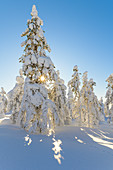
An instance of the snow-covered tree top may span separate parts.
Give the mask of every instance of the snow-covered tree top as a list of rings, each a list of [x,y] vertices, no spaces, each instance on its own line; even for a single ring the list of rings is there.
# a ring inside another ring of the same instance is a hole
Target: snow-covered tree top
[[[75,82],[79,84],[80,86],[80,81],[79,80],[80,78],[79,77],[80,73],[78,73],[78,66],[76,64],[73,69],[73,73],[74,72],[72,76],[73,78],[68,82],[68,86],[72,84],[73,84],[72,86],[74,86],[74,85],[73,82]]]
[[[89,83],[89,85],[93,91],[93,86],[96,86],[96,82],[94,82],[92,78],[91,78],[88,83]]]
[[[38,16],[38,12],[35,5],[33,5],[32,9],[31,16],[34,18]]]
[[[112,104],[113,98],[113,72],[106,80],[106,81],[108,84],[107,88],[108,88],[106,92],[105,99],[106,97],[106,103],[105,101],[106,106],[110,104],[111,102]]]
[[[27,36],[27,40],[22,43],[21,45],[22,47],[25,46],[25,55],[22,56],[27,56],[32,55],[35,51],[35,55],[36,54],[40,56],[46,55],[45,54],[45,50],[48,50],[49,53],[51,51],[49,46],[46,41],[46,38],[44,36],[44,32],[41,27],[43,25],[43,21],[38,17],[38,13],[36,9],[36,7],[37,6],[33,5],[31,14],[32,18],[32,19],[27,21],[27,22],[28,27],[25,32],[23,32],[21,36],[24,37],[22,36]],[[24,63],[23,57],[21,57],[19,61]]]
[[[72,77],[72,79],[68,82],[68,86],[70,86],[72,91],[73,92],[75,96],[75,101],[77,97],[78,99],[80,92],[79,94],[80,90],[79,88],[80,84],[80,76],[79,78],[80,73],[78,71],[78,67],[76,64],[73,69],[74,74],[73,72]]]
[[[108,88],[110,86],[113,90],[113,72],[106,80],[107,83],[108,81]]]
[[[83,84],[87,83],[88,79],[88,72],[86,72],[88,71],[84,72],[82,77],[83,83]]]
[[[96,84],[93,80],[92,77],[88,82],[88,72],[86,72],[88,71],[84,72],[82,77],[83,83],[83,85],[81,91],[81,96],[85,97],[86,99],[90,101],[94,99],[95,97],[96,99],[96,96],[93,91],[93,86],[97,85]]]
[[[78,66],[76,64],[73,69],[73,71],[78,71]]]
[[[50,52],[51,50],[48,44],[47,43],[46,39],[44,36],[44,32],[41,27],[43,25],[43,21],[39,18],[37,10],[35,5],[33,5],[31,14],[32,18],[26,22],[28,27],[25,32],[23,32],[21,36],[25,36],[28,38],[20,45],[23,47],[25,47],[24,52],[24,53],[20,59],[20,63],[21,61],[23,64],[22,70],[24,75],[28,77],[33,82],[38,83],[42,83],[42,82],[40,78],[41,77],[43,76],[46,81],[52,79],[50,80],[56,79],[55,71],[54,68],[55,68],[53,63],[50,58],[51,57],[47,57],[46,52],[46,51]]]

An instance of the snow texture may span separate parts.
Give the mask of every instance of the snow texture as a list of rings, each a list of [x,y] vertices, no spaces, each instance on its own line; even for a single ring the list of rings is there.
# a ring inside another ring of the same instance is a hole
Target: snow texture
[[[72,126],[65,127],[57,127],[55,136],[37,135],[32,135],[26,134],[26,132],[15,125],[11,125],[9,120],[6,117],[4,120],[0,119],[1,122],[0,127],[0,144],[1,148],[0,157],[0,169],[3,170],[31,170],[31,169],[35,170],[40,169],[38,170],[43,170],[47,169],[52,170],[59,170],[57,169],[64,170],[71,170],[76,168],[78,170],[97,170],[95,169],[102,170],[112,170],[113,164],[113,160],[112,162],[113,156],[112,154],[113,150],[113,134],[112,127],[107,125],[102,125],[97,129],[86,128],[82,127],[83,128]],[[36,163],[38,159],[38,164]]]

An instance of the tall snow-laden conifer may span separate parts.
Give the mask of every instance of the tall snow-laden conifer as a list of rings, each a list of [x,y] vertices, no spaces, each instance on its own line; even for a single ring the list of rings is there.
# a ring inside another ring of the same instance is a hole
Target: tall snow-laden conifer
[[[93,127],[98,125],[99,123],[99,103],[97,97],[94,93],[93,88],[94,84],[95,85],[97,84],[92,80],[94,79],[90,79],[88,82],[87,72],[86,71],[83,75],[83,84],[80,94],[80,120],[81,124],[87,127]]]
[[[105,113],[106,117],[111,117],[110,116],[110,110],[111,96],[112,88],[110,87],[106,87],[108,88],[105,96],[106,99],[105,104]],[[108,118],[108,119],[109,119],[110,118]]]
[[[57,75],[54,69],[55,68],[53,63],[50,58],[46,55],[46,51],[50,52],[50,48],[46,41],[46,39],[44,36],[44,32],[41,27],[43,25],[43,21],[39,18],[37,10],[35,5],[33,5],[31,15],[32,16],[31,20],[28,20],[27,23],[28,28],[26,30],[22,35],[22,37],[27,35],[27,39],[22,43],[22,46],[25,46],[24,53],[20,60],[23,64],[23,72],[26,77],[24,89],[24,94],[20,111],[17,122],[23,127],[27,130],[28,130],[32,133],[45,133],[51,129],[55,129],[54,128],[57,123],[59,119],[59,117],[56,111],[56,107],[54,103],[50,100],[48,98],[48,92],[47,88],[51,81],[56,81],[57,79]]]
[[[24,79],[23,74],[21,68],[19,72],[20,76],[17,76],[16,79],[16,84],[14,88],[9,92],[8,93],[7,95],[8,99],[8,108],[7,106],[8,112],[11,112],[11,119],[13,123],[16,123],[20,108],[21,108],[21,104],[24,92]]]
[[[89,87],[89,94],[88,92],[89,96],[89,100],[88,103],[89,105],[88,110],[89,108],[89,113],[85,115],[87,115],[87,120],[86,118],[89,127],[99,126],[97,125],[99,125],[100,117],[100,109],[99,111],[100,107],[99,102],[97,97],[94,92],[94,86],[96,86],[96,84],[93,80],[92,78],[91,78],[88,83]]]
[[[73,99],[73,104],[71,105],[72,111],[71,110],[72,114],[72,118],[76,118],[78,116],[78,112],[75,111],[77,111],[77,107],[79,107],[78,104],[79,104],[78,101],[80,97],[80,73],[78,71],[78,67],[76,64],[73,69],[73,73],[74,72],[72,76],[72,79],[68,82],[68,86],[69,88],[73,93],[74,98]],[[71,101],[70,102],[71,104]]]
[[[50,94],[49,96],[51,100],[55,103],[57,110],[57,111],[59,114],[59,125],[70,124],[71,120],[70,114],[69,110],[67,106],[66,90],[66,86],[64,84],[64,80],[60,78],[59,71],[57,71],[58,78],[57,81],[55,81],[51,87]]]
[[[80,98],[79,102],[81,103],[80,108],[81,109],[80,112],[80,120],[81,124],[84,124],[86,120],[86,117],[85,119],[87,111],[88,109],[87,110],[88,104],[88,92],[87,94],[88,88],[88,79],[87,74],[89,73],[85,72],[84,71],[82,78],[83,84],[80,94]]]
[[[0,118],[4,117],[6,112],[7,112],[7,101],[6,92],[5,92],[3,87],[1,87],[0,98]]]
[[[105,98],[106,98],[105,107],[105,113],[108,118],[108,122],[111,123],[113,123],[113,73],[107,78],[106,82],[108,83],[107,90]]]

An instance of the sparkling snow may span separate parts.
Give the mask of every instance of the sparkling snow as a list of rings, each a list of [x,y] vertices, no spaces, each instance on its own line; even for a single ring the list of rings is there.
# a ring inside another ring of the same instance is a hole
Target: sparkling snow
[[[59,169],[62,170],[112,170],[113,166],[113,127],[106,124],[101,125],[99,129],[95,129],[80,127],[71,126],[57,127],[55,136],[37,135],[32,135],[27,134],[24,130],[14,125],[12,126],[8,115],[0,120],[0,159],[0,170],[32,170],[30,169],[37,170],[46,170],[44,169],[55,170]]]

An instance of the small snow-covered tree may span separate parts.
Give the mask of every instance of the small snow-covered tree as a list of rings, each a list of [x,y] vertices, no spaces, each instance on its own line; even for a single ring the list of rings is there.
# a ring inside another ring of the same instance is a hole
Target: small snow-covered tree
[[[68,83],[69,91],[70,89],[73,93],[73,98],[74,96],[73,101],[73,103],[71,107],[72,107],[72,118],[76,118],[78,115],[78,113],[76,111],[79,103],[78,102],[80,95],[80,73],[78,71],[78,67],[76,64],[73,69],[74,74],[73,72],[72,78]]]
[[[4,117],[6,112],[7,112],[7,101],[6,92],[5,92],[3,87],[1,87],[0,98],[0,118]]]
[[[108,118],[108,122],[111,123],[113,123],[113,73],[107,78],[106,82],[108,83],[107,90],[105,97],[106,98],[105,105],[105,113]]]
[[[20,74],[20,76],[17,76],[16,79],[16,84],[14,88],[9,92],[8,93],[7,95],[8,99],[8,108],[7,106],[8,112],[11,112],[11,119],[13,123],[16,123],[19,112],[21,105],[23,95],[24,91],[24,79],[23,74],[21,68],[19,72]]]
[[[22,43],[22,46],[25,46],[24,53],[24,55],[20,58],[20,62],[24,63],[23,64],[23,72],[26,77],[24,89],[24,95],[22,101],[22,103],[17,122],[23,127],[27,130],[28,130],[32,133],[46,133],[51,128],[53,130],[58,121],[59,117],[58,113],[56,113],[56,107],[54,103],[50,100],[48,98],[48,89],[47,89],[51,81],[56,81],[57,77],[56,71],[54,69],[55,67],[53,63],[50,58],[46,54],[46,49],[49,53],[50,52],[50,48],[48,45],[44,36],[44,32],[41,27],[43,25],[43,21],[39,18],[37,10],[35,5],[33,5],[31,14],[32,18],[26,22],[28,27],[24,33],[23,32],[22,36],[27,36],[27,40]]]
[[[60,120],[59,125],[70,124],[71,119],[69,110],[67,106],[66,90],[66,86],[64,84],[64,80],[60,78],[59,71],[57,71],[58,78],[53,84],[50,91],[50,95],[49,96],[51,100],[55,103],[57,109],[57,113],[58,112],[60,117],[58,118],[60,118],[59,120],[59,122]]]

